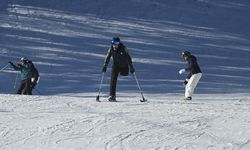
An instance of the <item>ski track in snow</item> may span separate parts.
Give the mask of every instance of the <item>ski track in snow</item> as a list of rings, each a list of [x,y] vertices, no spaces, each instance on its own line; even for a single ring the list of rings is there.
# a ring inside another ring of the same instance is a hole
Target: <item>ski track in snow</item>
[[[95,102],[95,94],[87,94],[87,96],[29,96],[1,95],[0,102],[0,149],[10,150],[15,149],[70,149],[75,150],[79,149],[122,150],[132,149],[143,150],[163,150],[167,149],[180,150],[188,150],[190,149],[205,150],[231,149],[246,150],[250,148],[250,133],[249,129],[250,125],[250,97],[248,94],[210,95],[196,95],[193,101],[181,101],[182,96],[177,94],[175,95],[150,95],[148,103],[140,103],[138,95],[133,94],[126,98],[126,93],[117,97],[120,102],[112,103],[104,101],[100,103]]]

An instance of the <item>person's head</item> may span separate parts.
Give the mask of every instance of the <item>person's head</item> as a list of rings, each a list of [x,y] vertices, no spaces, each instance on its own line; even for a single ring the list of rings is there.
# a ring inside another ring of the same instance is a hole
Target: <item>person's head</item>
[[[22,57],[21,59],[21,63],[24,64],[25,64],[29,61],[28,60],[26,57]]]
[[[121,43],[120,38],[118,37],[113,37],[113,38],[111,42],[113,48],[116,49],[118,48]]]
[[[186,60],[191,56],[191,53],[188,51],[183,51],[182,54],[183,59]]]

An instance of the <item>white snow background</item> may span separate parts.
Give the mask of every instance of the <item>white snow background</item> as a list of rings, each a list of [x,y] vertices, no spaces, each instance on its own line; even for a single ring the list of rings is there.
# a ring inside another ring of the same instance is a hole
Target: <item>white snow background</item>
[[[250,43],[250,2],[246,0],[124,0],[52,0],[48,1],[30,0],[0,0],[0,68],[4,67],[9,60],[18,63],[21,57],[25,56],[33,60],[41,75],[41,80],[33,96],[16,96],[14,88],[16,73],[13,69],[8,68],[0,72],[0,149],[9,150],[17,149],[26,150],[123,150],[246,150],[250,149],[250,63],[249,59]],[[102,103],[95,102],[99,86],[103,61],[113,36],[119,36],[131,53],[138,78],[148,103],[139,103],[140,95],[135,81],[132,76],[119,78],[117,89],[117,95],[118,103],[110,103],[106,101],[109,89],[110,64],[104,80],[101,96]],[[184,91],[182,83],[186,75],[179,75],[178,70],[186,66],[180,55],[183,50],[189,50],[197,57],[203,72],[203,76],[195,92],[194,99],[187,102],[182,100]]]

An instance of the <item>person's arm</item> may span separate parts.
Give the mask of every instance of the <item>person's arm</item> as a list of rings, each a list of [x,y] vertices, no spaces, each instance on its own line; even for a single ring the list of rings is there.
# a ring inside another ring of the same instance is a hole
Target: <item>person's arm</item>
[[[190,58],[188,61],[188,67],[184,69],[187,71],[191,71],[194,66],[195,61],[194,58]]]
[[[192,71],[195,65],[196,61],[196,59],[192,57],[188,60],[188,67],[184,69],[186,70],[184,71],[190,71],[189,76],[188,74],[187,79],[190,79],[192,75],[191,69]]]
[[[38,70],[34,67],[32,71],[32,76],[34,84],[35,83],[37,83],[39,76]]]
[[[108,64],[112,55],[112,51],[111,53],[112,49],[111,47],[108,51],[108,52],[104,60],[104,62],[102,72],[106,72]]]
[[[17,65],[19,66],[14,65],[14,62],[13,64],[10,60],[9,63],[14,69],[15,70],[19,70],[19,72],[22,68],[22,65],[20,64]]]
[[[132,75],[135,71],[135,70],[132,63],[132,59],[127,48],[125,46],[125,51],[127,54],[128,58],[128,62],[131,74],[132,72]]]

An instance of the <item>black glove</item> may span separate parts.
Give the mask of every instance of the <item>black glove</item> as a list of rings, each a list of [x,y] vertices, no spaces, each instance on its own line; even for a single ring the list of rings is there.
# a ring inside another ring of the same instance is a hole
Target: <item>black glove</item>
[[[107,67],[105,65],[102,70],[102,72],[106,72],[107,71]]]
[[[18,62],[17,66],[22,67],[23,67],[23,65],[19,63]]]
[[[14,63],[10,61],[8,63],[13,67],[15,67]]]
[[[132,66],[130,66],[130,72],[132,75],[135,71],[134,67]]]
[[[188,82],[188,81],[185,80],[183,83],[185,87]]]

